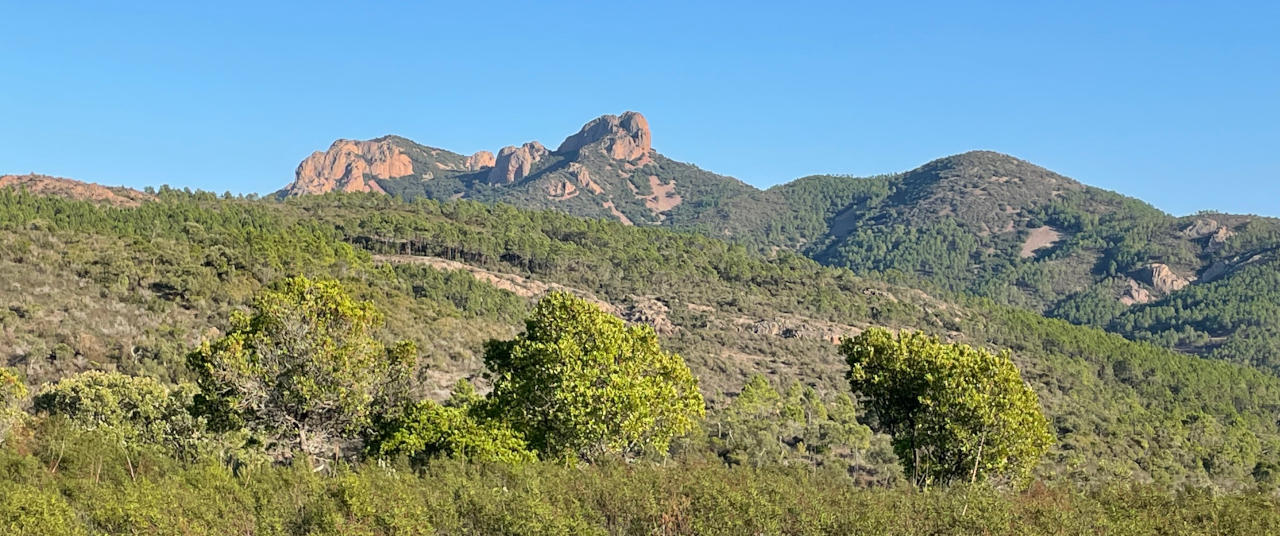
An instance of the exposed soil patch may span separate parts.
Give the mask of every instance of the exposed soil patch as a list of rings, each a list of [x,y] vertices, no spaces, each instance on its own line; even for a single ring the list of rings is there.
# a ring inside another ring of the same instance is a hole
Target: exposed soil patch
[[[633,221],[629,219],[626,215],[620,212],[612,201],[607,201],[602,204],[603,207],[607,209],[626,226],[634,225]]]
[[[682,197],[675,193],[675,182],[674,180],[667,184],[663,184],[656,175],[649,175],[648,180],[653,195],[644,198],[644,203],[648,208],[656,213],[667,212],[682,203]]]
[[[1030,230],[1028,237],[1021,247],[1020,254],[1021,258],[1029,258],[1035,256],[1035,251],[1051,246],[1060,241],[1062,236],[1060,232],[1049,226],[1042,226]]]
[[[529,298],[541,296],[551,291],[561,291],[571,293],[599,306],[613,314],[617,314],[617,308],[585,291],[553,283],[547,283],[513,274],[496,272],[456,261],[437,257],[405,255],[372,255],[374,261],[402,264],[424,264],[442,270],[465,270],[477,279],[520,296]]]

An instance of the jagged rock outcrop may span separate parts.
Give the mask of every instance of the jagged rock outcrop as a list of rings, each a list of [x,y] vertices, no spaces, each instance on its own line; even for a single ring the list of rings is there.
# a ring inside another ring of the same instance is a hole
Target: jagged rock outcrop
[[[573,198],[578,195],[577,187],[572,184],[569,180],[565,179],[555,181],[546,183],[546,190],[549,199],[556,201],[562,201]]]
[[[567,170],[576,180],[581,186],[595,194],[604,194],[604,189],[592,179],[588,168],[577,162],[572,162],[567,165]]]
[[[295,181],[284,189],[288,195],[319,194],[331,191],[356,192],[385,192],[373,179],[388,179],[412,175],[414,171],[412,161],[399,147],[386,140],[336,140],[326,152],[316,152],[301,162],[295,172]]]
[[[606,195],[605,185],[627,179],[627,173],[657,157],[651,146],[651,133],[646,119],[637,112],[627,112],[619,116],[606,115],[590,121],[560,145],[557,166],[547,164],[546,159],[553,152],[537,141],[502,148],[497,154],[482,150],[466,156],[422,145],[400,137],[388,136],[367,141],[339,139],[326,151],[313,153],[301,162],[295,171],[295,180],[277,194],[284,195],[322,194],[330,191],[387,193],[381,181],[397,179],[431,180],[440,177],[456,177],[462,174],[474,174],[464,179],[466,185],[479,176],[477,183],[504,185],[523,184],[541,177],[551,182],[528,185],[543,190],[554,200],[564,200],[579,194]],[[679,195],[663,190],[644,203],[664,206],[679,203]],[[673,182],[661,181],[665,189],[674,190]]]
[[[1118,300],[1125,305],[1145,304],[1151,302],[1153,298],[1150,293],[1136,281],[1132,279],[1128,279],[1126,287]]]
[[[488,151],[481,150],[466,158],[465,165],[467,171],[478,171],[492,167],[496,164],[496,158],[494,154]]]
[[[1187,227],[1180,231],[1180,235],[1186,238],[1193,239],[1202,239],[1207,237],[1205,244],[1206,251],[1211,253],[1219,251],[1230,237],[1235,235],[1227,226],[1221,224],[1216,220],[1207,218],[1197,219],[1197,220]]]
[[[1189,279],[1179,275],[1168,266],[1160,263],[1153,263],[1146,266],[1140,270],[1138,275],[1141,280],[1149,285],[1159,293],[1166,295],[1181,289],[1189,285],[1191,281]]]
[[[605,115],[589,122],[577,133],[566,138],[556,151],[563,153],[580,151],[585,147],[598,145],[604,154],[614,159],[628,161],[647,161],[651,150],[652,135],[647,121],[640,113],[629,111],[619,116]]]
[[[51,195],[80,200],[105,203],[117,206],[133,207],[152,199],[152,196],[140,191],[123,187],[110,187],[70,179],[34,174],[0,176],[0,188],[21,188],[38,195]]]
[[[1182,236],[1188,238],[1200,238],[1214,233],[1220,226],[1217,221],[1210,219],[1198,219],[1190,225],[1182,229],[1179,233]]]
[[[496,157],[494,165],[489,174],[488,178],[491,183],[511,183],[528,175],[534,164],[539,161],[548,154],[547,149],[540,143],[536,141],[531,141],[519,147],[509,146],[502,148]]]
[[[1230,238],[1236,234],[1224,226],[1219,228],[1211,235],[1210,235],[1206,244],[1206,250],[1211,253],[1221,250],[1229,238]]]

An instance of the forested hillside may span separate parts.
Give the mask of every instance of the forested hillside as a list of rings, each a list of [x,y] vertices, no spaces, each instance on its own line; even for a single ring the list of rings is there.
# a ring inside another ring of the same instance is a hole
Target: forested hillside
[[[470,202],[403,201],[380,195],[334,195],[298,198],[284,203],[163,190],[138,208],[119,208],[0,190],[3,225],[3,358],[35,385],[87,369],[107,369],[154,377],[168,384],[190,379],[181,359],[197,342],[227,329],[226,319],[264,285],[294,274],[331,277],[387,313],[386,338],[414,341],[427,366],[417,375],[414,391],[440,399],[458,378],[472,378],[484,389],[479,356],[484,340],[514,335],[532,300],[555,288],[574,292],[629,320],[654,326],[664,344],[686,358],[712,408],[712,421],[754,373],[781,389],[794,382],[820,400],[834,401],[848,389],[833,341],[871,326],[916,329],[991,348],[1006,348],[1039,395],[1058,440],[1040,476],[1084,480],[1120,478],[1239,487],[1270,480],[1280,438],[1273,415],[1280,406],[1280,380],[1251,369],[1199,359],[993,303],[955,304],[909,288],[880,283],[785,252],[765,257],[745,247],[698,235]]]
[[[1265,283],[1276,274],[1276,252],[1280,245],[1280,221],[1268,218],[1209,213],[1177,218],[1133,199],[1083,185],[1039,167],[997,153],[975,152],[941,159],[900,176],[866,179],[814,176],[770,189],[793,205],[791,233],[778,233],[781,224],[745,234],[751,243],[791,246],[820,262],[910,286],[935,289],[950,296],[979,296],[1180,350],[1270,368],[1277,343],[1274,286]],[[812,215],[825,215],[822,224],[814,225]]]
[[[626,225],[670,227],[730,240],[764,253],[784,248],[829,265],[958,300],[976,296],[1187,352],[1271,369],[1280,338],[1270,291],[1252,292],[1258,282],[1276,276],[1275,255],[1280,246],[1280,223],[1270,218],[1211,213],[1176,218],[1138,200],[1089,186],[1025,161],[994,152],[978,151],[942,158],[906,172],[878,177],[813,176],[763,190],[664,156],[651,147],[653,135],[640,113],[594,119],[552,151],[536,141],[504,148],[496,155],[483,151],[468,157],[394,136],[359,142],[343,140],[303,161],[285,195],[302,195],[338,190],[382,192],[406,198],[461,199],[559,211],[582,217],[613,219]]]

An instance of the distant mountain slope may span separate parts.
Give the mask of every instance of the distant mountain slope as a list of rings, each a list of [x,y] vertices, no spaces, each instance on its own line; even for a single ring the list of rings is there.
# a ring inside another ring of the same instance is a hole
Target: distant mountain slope
[[[123,187],[110,187],[69,179],[36,174],[0,176],[0,188],[17,188],[44,195],[52,195],[74,199],[98,202],[119,206],[136,206],[142,202],[152,199],[150,195],[139,191]]]
[[[646,119],[637,112],[626,112],[620,116],[606,115],[589,122],[551,151],[537,141],[502,148],[495,155],[484,150],[467,157],[393,136],[364,141],[338,140],[325,152],[316,152],[299,165],[293,182],[280,192],[284,195],[318,194],[331,191],[392,193],[410,198],[422,196],[437,199],[465,198],[488,202],[505,202],[531,208],[555,209],[581,216],[615,219],[627,224],[664,224],[696,219],[712,200],[754,193],[755,189],[737,180],[668,159],[652,149],[652,135]]]
[[[996,152],[977,151],[941,158],[904,173],[876,177],[810,176],[761,191],[734,179],[666,158],[652,148],[653,135],[643,115],[629,112],[593,119],[552,150],[535,141],[466,156],[392,136],[366,141],[337,140],[328,151],[314,153],[299,165],[294,182],[280,192],[290,196],[338,191],[384,192],[408,198],[463,199],[561,211],[577,216],[615,220],[630,225],[661,225],[733,240],[761,251],[793,250],[826,264],[908,285],[952,294],[978,296],[1192,352],[1247,363],[1269,363],[1280,359],[1256,354],[1280,348],[1280,321],[1264,313],[1274,301],[1269,293],[1240,295],[1244,281],[1267,277],[1280,266],[1263,261],[1280,242],[1275,219],[1209,213],[1179,219],[1138,200],[1089,186],[1029,162]],[[1246,311],[1263,315],[1247,322],[1233,319]],[[1194,307],[1196,315],[1170,314],[1179,307]]]
[[[902,175],[870,179],[813,177],[771,189],[786,199],[794,214],[826,214],[825,226],[794,247],[825,264],[848,267],[859,273],[876,273],[890,280],[984,297],[1176,348],[1239,362],[1276,365],[1275,349],[1280,348],[1280,296],[1259,282],[1280,272],[1280,263],[1272,262],[1280,245],[1280,219],[1208,213],[1175,218],[1141,201],[1085,185],[1045,169],[1002,154],[982,151],[941,158]]]

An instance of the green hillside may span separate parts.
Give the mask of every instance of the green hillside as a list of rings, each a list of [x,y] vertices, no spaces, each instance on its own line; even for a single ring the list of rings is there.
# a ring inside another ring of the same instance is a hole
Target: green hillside
[[[1030,163],[994,152],[978,151],[941,158],[904,173],[876,177],[812,176],[761,191],[734,179],[666,158],[648,146],[651,135],[641,115],[631,113],[595,119],[553,151],[535,142],[504,148],[495,164],[478,155],[467,157],[393,136],[358,143],[339,140],[328,153],[316,153],[299,168],[298,182],[281,192],[293,193],[304,180],[313,193],[372,184],[384,192],[407,199],[470,200],[619,221],[627,225],[668,227],[734,241],[761,253],[789,249],[825,264],[958,300],[976,296],[1186,352],[1272,368],[1280,339],[1271,294],[1254,292],[1255,284],[1276,274],[1272,262],[1280,242],[1280,224],[1275,219],[1212,213],[1177,218],[1135,199],[1086,185]]]
[[[832,340],[872,325],[916,329],[993,348],[1009,348],[1048,412],[1059,442],[1039,475],[1078,481],[1124,479],[1248,488],[1270,475],[1280,444],[1274,413],[1280,406],[1280,379],[1250,369],[1181,354],[994,303],[954,304],[919,291],[871,280],[785,252],[765,257],[743,246],[693,234],[468,202],[403,201],[382,195],[336,195],[296,198],[284,203],[161,190],[156,201],[128,210],[10,191],[0,191],[0,265],[4,359],[35,385],[84,369],[114,369],[173,382],[188,379],[181,357],[201,339],[226,328],[225,319],[263,285],[291,274],[337,277],[356,294],[389,313],[386,338],[415,340],[428,365],[415,381],[416,392],[442,399],[457,378],[478,378],[480,349],[486,339],[514,335],[533,298],[555,288],[577,293],[632,321],[653,324],[666,345],[685,357],[714,408],[723,406],[758,372],[780,388],[797,381],[828,401],[848,389]]]

